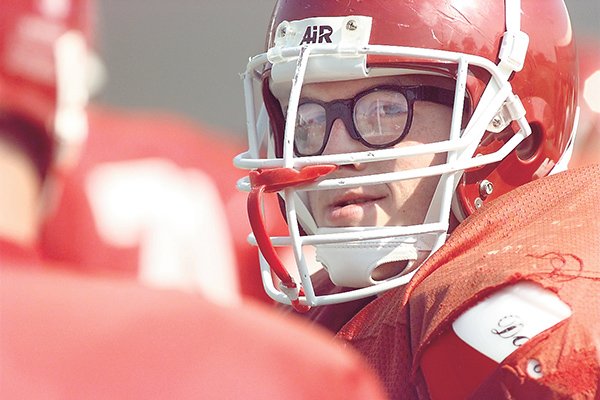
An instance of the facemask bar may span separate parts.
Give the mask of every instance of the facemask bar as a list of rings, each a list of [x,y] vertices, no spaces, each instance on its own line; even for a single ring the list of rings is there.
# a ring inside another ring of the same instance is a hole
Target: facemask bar
[[[366,46],[359,50],[362,54],[395,55],[426,59],[438,59],[458,64],[458,72],[450,140],[407,148],[377,150],[355,153],[296,158],[293,153],[293,140],[296,112],[307,63],[311,53],[322,55],[336,54],[335,46],[315,45],[282,49],[281,56],[298,59],[289,100],[290,105],[286,122],[283,158],[256,159],[258,145],[255,118],[255,106],[252,91],[246,90],[250,150],[236,157],[235,162],[238,167],[251,169],[268,168],[300,169],[312,165],[335,164],[341,165],[359,162],[370,162],[428,153],[447,153],[447,163],[414,170],[343,179],[326,179],[304,186],[301,190],[311,190],[357,186],[430,176],[440,176],[440,181],[431,205],[439,202],[439,207],[431,207],[424,224],[419,226],[391,227],[365,231],[357,239],[356,232],[301,236],[297,225],[298,217],[296,209],[296,187],[290,186],[283,190],[290,230],[290,237],[270,237],[273,246],[292,245],[306,295],[300,298],[301,304],[316,305],[331,304],[369,296],[408,282],[411,276],[402,276],[373,286],[333,295],[315,296],[301,246],[322,243],[329,243],[430,233],[438,234],[434,249],[443,244],[448,225],[441,219],[449,215],[450,199],[463,170],[499,161],[506,157],[532,131],[524,117],[524,108],[507,81],[512,71],[520,69],[518,65],[519,53],[524,57],[526,49],[518,39],[523,32],[511,30],[507,23],[507,36],[511,42],[501,52],[501,61],[498,66],[482,57],[436,50],[389,46]],[[507,107],[513,121],[517,121],[520,129],[501,149],[493,153],[473,158],[473,155],[490,121],[502,106]],[[469,65],[482,67],[492,75],[490,81],[462,135],[460,131],[461,118],[466,88],[466,77]],[[283,303],[290,303],[288,296],[274,286],[271,277],[271,269],[261,256],[261,265],[266,291],[274,299]],[[253,87],[253,82],[268,61],[267,55],[263,54],[252,59],[244,76],[244,84],[247,89]],[[507,3],[507,21],[510,13],[520,13],[519,1],[509,1]],[[248,181],[242,179],[237,186],[243,189],[249,189]],[[251,234],[249,241],[256,242]]]
[[[77,30],[71,30],[64,33],[54,41],[52,50],[55,63],[56,101],[52,129],[56,139],[56,146],[51,169],[43,183],[41,196],[43,200],[40,204],[40,215],[50,215],[58,204],[56,201],[59,197],[58,193],[62,190],[62,177],[78,162],[81,151],[88,136],[88,120],[87,109],[89,98],[89,50],[87,42],[83,34]]]
[[[294,126],[289,121],[294,121],[293,114],[288,116],[288,135],[285,140],[289,147],[284,150],[284,159],[267,160],[273,167],[283,167],[287,164],[293,168],[300,169],[310,165],[333,164],[345,164],[353,162],[370,162],[427,153],[448,153],[448,163],[415,170],[344,179],[327,179],[308,186],[302,189],[324,189],[356,186],[360,184],[373,184],[429,176],[439,176],[446,179],[445,184],[440,186],[447,195],[439,197],[443,203],[438,217],[447,212],[449,206],[448,193],[453,191],[458,178],[464,169],[472,168],[501,160],[507,155],[529,134],[528,125],[523,125],[521,130],[498,152],[474,158],[469,147],[472,142],[478,144],[490,119],[494,116],[495,112],[481,113],[474,115],[461,137],[460,132],[460,116],[464,99],[464,88],[466,84],[466,73],[468,69],[468,60],[459,56],[458,61],[460,73],[457,85],[455,107],[453,111],[455,117],[451,131],[451,140],[406,148],[388,149],[349,154],[342,154],[297,158],[293,156],[292,140],[289,135],[293,133]],[[303,237],[298,232],[297,224],[290,223],[291,237],[272,237],[273,245],[293,245],[306,295],[306,303],[310,305],[318,305],[335,303],[371,295],[406,282],[410,277],[382,283],[375,286],[356,290],[348,293],[325,296],[315,296],[301,249],[303,245],[309,245],[356,240],[356,234],[314,235]],[[439,247],[443,243],[448,224],[432,223],[435,218],[428,216],[427,224],[416,227],[394,227],[381,229],[382,232],[369,232],[357,239],[380,238],[413,234],[434,233],[439,236],[434,248]],[[479,108],[498,110],[508,98],[516,98],[512,93],[510,84],[497,84],[497,94],[483,98]],[[295,203],[293,197],[295,189],[289,188],[284,191],[288,212],[287,217],[289,222],[297,220]],[[278,301],[282,301],[285,296],[272,285],[270,274],[266,274],[268,266],[264,266],[263,274],[269,278],[265,283],[269,294]],[[299,88],[296,89],[297,99],[290,97],[290,104],[299,99]],[[297,88],[301,86],[301,79],[295,79]],[[243,162],[243,154],[235,162]],[[495,76],[492,81],[500,77]],[[457,137],[461,138],[453,141]]]
[[[54,49],[54,55],[56,62],[57,102],[54,123],[54,130],[59,142],[57,158],[58,168],[67,168],[74,164],[78,158],[80,149],[87,137],[88,131],[88,126],[86,108],[88,101],[87,69],[83,66],[87,66],[88,52],[87,45],[82,34],[76,31],[69,31],[62,35],[56,42]]]

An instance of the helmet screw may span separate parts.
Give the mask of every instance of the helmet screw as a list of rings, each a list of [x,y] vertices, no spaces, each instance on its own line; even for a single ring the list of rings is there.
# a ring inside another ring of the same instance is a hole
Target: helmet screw
[[[477,210],[483,206],[483,200],[479,197],[474,200],[474,205]]]
[[[494,128],[499,128],[502,124],[502,118],[498,115],[497,115],[492,119],[491,123]]]
[[[494,189],[492,182],[491,182],[487,180],[483,180],[480,184],[479,189],[480,194],[483,198],[484,197],[491,195]]]
[[[526,371],[529,376],[534,379],[539,379],[543,377],[544,376],[541,363],[538,360],[534,359],[530,359],[527,364]]]
[[[358,29],[358,28],[357,24],[355,20],[349,20],[346,25],[346,29],[350,31],[354,31],[354,30]]]

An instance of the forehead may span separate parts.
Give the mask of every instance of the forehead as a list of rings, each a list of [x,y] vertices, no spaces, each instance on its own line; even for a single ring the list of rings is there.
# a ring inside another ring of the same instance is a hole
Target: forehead
[[[317,99],[324,101],[328,101],[340,99],[350,98],[363,91],[376,86],[385,85],[395,85],[406,86],[421,85],[434,86],[452,90],[455,88],[455,81],[451,78],[440,76],[420,74],[414,74],[410,75],[403,75],[380,77],[341,81],[312,83],[307,84],[303,87],[301,97]]]

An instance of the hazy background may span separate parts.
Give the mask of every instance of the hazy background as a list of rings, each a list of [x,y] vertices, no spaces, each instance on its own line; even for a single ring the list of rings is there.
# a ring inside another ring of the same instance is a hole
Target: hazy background
[[[239,75],[243,70],[249,57],[262,51],[267,26],[275,0],[99,0],[99,50],[107,68],[108,78],[107,84],[97,98],[99,102],[130,108],[155,108],[172,111],[202,123],[236,135],[244,134],[245,124],[242,84]],[[566,0],[576,34],[600,37],[600,0]]]

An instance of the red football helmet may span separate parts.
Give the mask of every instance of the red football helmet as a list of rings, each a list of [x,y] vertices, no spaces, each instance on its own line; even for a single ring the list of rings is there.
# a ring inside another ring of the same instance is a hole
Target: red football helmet
[[[383,262],[410,259],[416,250],[433,252],[443,244],[451,227],[451,215],[460,221],[487,202],[523,184],[565,168],[570,156],[577,117],[577,67],[573,34],[567,10],[562,0],[539,1],[525,0],[448,2],[439,0],[421,1],[397,0],[384,2],[316,0],[280,0],[275,7],[267,41],[268,51],[251,59],[244,76],[248,120],[249,150],[235,158],[239,167],[252,170],[239,186],[251,192],[248,205],[255,241],[262,252],[265,287],[270,296],[283,303],[292,303],[297,307],[336,303],[372,295],[408,282],[415,270],[376,282],[370,274]],[[349,80],[404,74],[441,75],[454,81],[453,120],[446,140],[412,147],[375,149],[355,153],[299,157],[294,152],[295,125],[302,85],[306,83]],[[305,200],[307,191],[385,183],[438,175],[439,182],[423,224],[390,227],[326,228],[317,225]],[[327,179],[327,174],[338,166],[407,157],[417,154],[441,154],[445,155],[445,163],[424,168],[344,179]],[[283,201],[290,232],[289,237],[268,237],[262,221],[260,203],[263,192],[278,192]],[[321,296],[314,291],[303,249],[316,246],[317,259],[322,262],[336,285],[357,288],[345,293]],[[293,246],[302,285],[297,285],[277,259],[273,246]],[[270,268],[284,281],[277,289],[269,277]]]
[[[55,151],[54,157],[59,156],[59,161],[69,154],[71,145],[79,146],[86,136],[86,121],[84,109],[88,98],[86,68],[88,60],[87,46],[91,33],[91,16],[89,0],[3,0],[0,9],[0,109],[4,115],[24,120],[41,127],[48,143],[56,142],[54,146],[49,145],[48,151]]]

